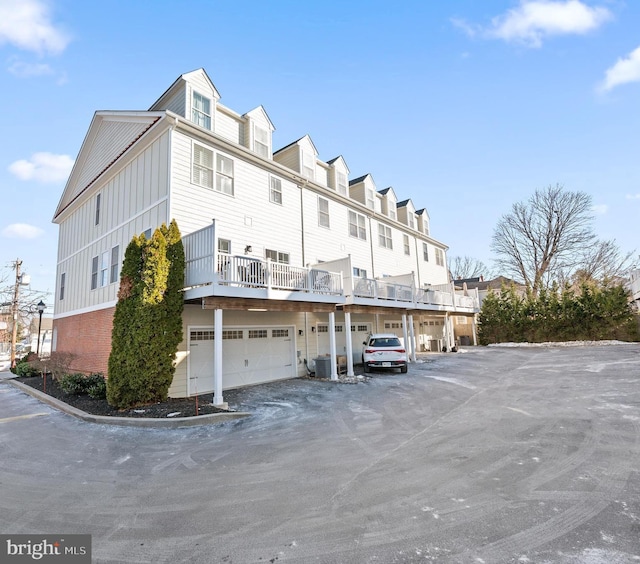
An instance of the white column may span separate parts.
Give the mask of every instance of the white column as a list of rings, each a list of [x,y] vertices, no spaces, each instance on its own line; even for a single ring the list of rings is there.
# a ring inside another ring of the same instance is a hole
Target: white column
[[[403,337],[406,353],[407,362],[409,362],[411,358],[410,357],[410,345],[408,336],[407,325],[407,315],[403,313],[402,318]]]
[[[219,308],[214,310],[214,405],[219,406],[224,405],[222,386],[222,363],[223,321],[223,310]]]
[[[477,314],[474,314],[472,318],[472,327],[473,345],[477,347]]]
[[[338,380],[337,367],[336,340],[335,331],[335,312],[329,312],[329,327],[330,347],[331,369],[331,380]]]
[[[411,361],[415,363],[417,359],[416,354],[416,339],[415,339],[413,315],[408,315],[409,331],[409,338],[411,346]]]
[[[448,352],[450,351],[449,340],[449,316],[448,312],[445,312],[444,327],[444,346]]]
[[[345,318],[346,342],[347,368],[347,377],[354,377],[353,360],[353,348],[352,343],[351,320],[351,316],[350,312],[345,312],[344,316]]]

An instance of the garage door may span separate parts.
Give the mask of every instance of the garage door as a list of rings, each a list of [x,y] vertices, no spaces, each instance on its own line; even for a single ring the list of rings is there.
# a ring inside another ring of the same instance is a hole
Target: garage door
[[[362,344],[371,332],[371,323],[351,323],[351,332],[353,356],[353,360],[354,364],[361,363]],[[318,352],[319,355],[330,354],[330,344],[328,324],[324,323],[317,324]],[[335,323],[336,333],[336,354],[343,355],[346,353],[346,335],[344,323]]]
[[[296,377],[294,327],[257,327],[237,328],[223,328],[222,381],[223,389],[227,389],[277,380]],[[214,361],[214,330],[210,327],[190,327],[189,332],[189,359],[188,363],[189,381],[189,395],[213,391],[214,385],[213,369]]]

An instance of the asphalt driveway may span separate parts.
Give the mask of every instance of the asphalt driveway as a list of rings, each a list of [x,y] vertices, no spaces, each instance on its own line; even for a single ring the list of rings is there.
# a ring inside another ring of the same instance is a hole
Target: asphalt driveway
[[[555,348],[470,348],[460,353],[426,356],[406,374],[375,374],[365,383],[349,385],[298,379],[229,393],[226,398],[237,409],[255,413],[251,418],[207,427],[166,430],[124,428],[86,423],[60,413],[0,381],[0,533],[91,533],[95,563],[248,563],[283,562],[358,563],[381,562],[624,564],[640,562],[640,345],[628,345]]]

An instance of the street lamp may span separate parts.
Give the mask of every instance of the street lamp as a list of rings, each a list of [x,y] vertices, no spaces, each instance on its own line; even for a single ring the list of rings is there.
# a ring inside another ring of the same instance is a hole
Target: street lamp
[[[38,336],[37,349],[36,353],[38,357],[39,356],[40,348],[40,343],[41,327],[42,317],[43,313],[46,308],[46,307],[45,303],[41,300],[40,301],[37,305],[37,310],[39,314]]]

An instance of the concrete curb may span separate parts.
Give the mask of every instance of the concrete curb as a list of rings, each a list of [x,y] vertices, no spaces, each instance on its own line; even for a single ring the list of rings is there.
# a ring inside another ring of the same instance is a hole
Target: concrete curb
[[[191,417],[161,418],[143,418],[100,416],[89,414],[27,385],[12,379],[6,379],[5,382],[41,401],[67,414],[88,422],[111,425],[148,428],[154,428],[171,429],[220,423],[231,420],[249,417],[251,413],[239,412],[217,413]]]

